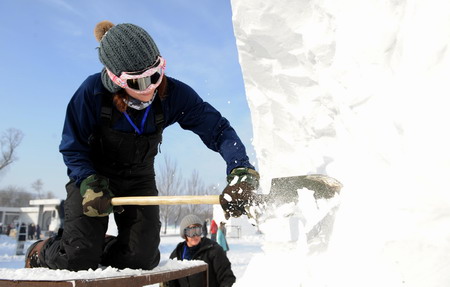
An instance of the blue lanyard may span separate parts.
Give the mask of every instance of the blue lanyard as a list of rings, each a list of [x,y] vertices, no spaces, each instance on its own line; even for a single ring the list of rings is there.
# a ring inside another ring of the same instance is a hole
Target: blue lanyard
[[[181,256],[181,260],[185,260],[183,259],[186,258],[187,253],[186,255],[187,249],[186,242],[183,247],[183,254]],[[190,260],[190,258],[186,259],[189,260]]]
[[[126,111],[124,112],[123,112],[125,116],[128,121],[133,127],[138,134],[140,135],[144,132],[144,128],[145,122],[147,118],[151,105],[149,105],[146,109],[143,117],[141,123],[140,129],[136,126],[129,116]]]

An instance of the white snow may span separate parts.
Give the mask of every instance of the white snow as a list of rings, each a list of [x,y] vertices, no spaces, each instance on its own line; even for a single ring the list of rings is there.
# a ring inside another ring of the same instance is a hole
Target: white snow
[[[234,179],[230,181],[229,185],[232,186],[236,184],[238,182],[239,178],[240,177],[236,176],[233,178]]]
[[[0,269],[1,273],[1,279],[16,280],[19,278],[22,280],[55,281],[85,279],[94,279],[118,277],[132,276],[145,275],[149,275],[167,271],[173,271],[195,266],[204,265],[203,261],[194,260],[190,261],[170,260],[163,260],[159,266],[150,271],[138,269],[120,269],[109,267],[99,268],[95,270],[90,269],[88,270],[75,272],[66,270],[49,270],[46,268],[37,268],[27,269],[23,268],[15,269]]]
[[[228,202],[231,202],[232,201],[232,197],[228,194],[226,194],[222,197]]]
[[[234,27],[254,131],[254,144],[264,189],[267,193],[270,178],[311,173],[326,173],[344,182],[341,202],[328,250],[306,253],[300,238],[292,245],[271,244],[267,233],[263,247],[264,253],[253,259],[239,285],[268,286],[450,286],[450,197],[447,185],[450,163],[448,125],[450,118],[448,107],[450,65],[450,1],[370,1],[348,0],[281,1],[232,0]],[[273,231],[273,241],[287,228],[285,224],[273,225],[265,232]]]
[[[410,0],[388,1],[332,0],[288,1],[231,0],[235,33],[254,132],[254,145],[262,178],[263,191],[267,192],[272,177],[289,176],[312,173],[325,173],[338,179],[344,184],[333,230],[324,229],[318,238],[310,240],[307,235],[323,216],[309,193],[304,194],[299,206],[285,206],[259,227],[266,235],[230,240],[229,256],[238,279],[236,286],[300,286],[304,287],[363,286],[418,286],[437,287],[450,286],[450,198],[447,181],[450,173],[450,138],[448,134],[450,119],[448,108],[450,64],[450,2],[446,0]],[[4,251],[5,247],[1,242],[0,268],[21,268],[23,258]],[[162,237],[162,258],[167,258],[181,237]],[[319,205],[333,207],[337,203],[322,201]],[[0,269],[0,278],[4,276],[5,269]]]

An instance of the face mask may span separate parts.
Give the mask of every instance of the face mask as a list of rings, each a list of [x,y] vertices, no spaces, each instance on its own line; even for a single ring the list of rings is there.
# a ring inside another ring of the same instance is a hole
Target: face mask
[[[155,92],[152,99],[150,101],[144,102],[141,101],[130,96],[128,97],[128,101],[127,99],[123,99],[123,100],[129,107],[134,109],[137,110],[142,110],[146,108],[151,105],[152,102],[156,95],[157,91],[155,91]]]

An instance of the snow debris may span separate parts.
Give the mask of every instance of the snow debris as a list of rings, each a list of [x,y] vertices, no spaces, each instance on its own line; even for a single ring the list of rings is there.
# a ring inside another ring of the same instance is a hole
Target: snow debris
[[[237,182],[238,184],[239,178],[238,176],[234,176],[231,182],[227,185],[232,186],[234,186]]]
[[[223,197],[227,202],[231,202],[232,201],[232,197],[228,194],[225,193],[223,196]]]

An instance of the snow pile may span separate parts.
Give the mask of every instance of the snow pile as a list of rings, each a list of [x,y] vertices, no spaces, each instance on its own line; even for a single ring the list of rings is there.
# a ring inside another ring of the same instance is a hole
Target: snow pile
[[[94,279],[107,278],[131,276],[148,275],[157,274],[163,272],[167,272],[181,270],[191,267],[199,266],[206,264],[202,261],[194,260],[191,261],[167,260],[160,263],[160,265],[150,271],[138,269],[119,269],[111,267],[99,268],[95,270],[90,269],[75,272],[66,270],[50,270],[46,268],[37,268],[27,269],[23,268],[17,269],[0,269],[1,279],[12,280],[16,280],[20,279],[25,281],[29,280],[48,281],[64,281],[82,279]]]
[[[402,286],[449,286],[450,280],[450,199],[446,182],[450,169],[450,138],[447,134],[450,117],[446,103],[450,88],[446,83],[450,70],[450,2],[442,0],[430,1],[369,1],[347,0],[282,1],[232,0],[234,27],[254,131],[254,144],[265,191],[268,192],[270,178],[311,173],[326,173],[345,183],[341,203],[328,251],[308,256],[301,238],[294,242],[279,241],[287,222],[281,221],[265,230],[273,235],[263,248],[266,253],[251,262],[241,283],[263,286]]]

